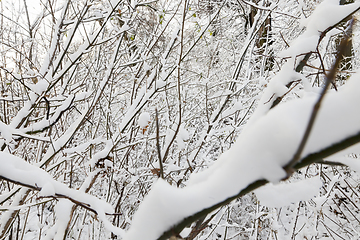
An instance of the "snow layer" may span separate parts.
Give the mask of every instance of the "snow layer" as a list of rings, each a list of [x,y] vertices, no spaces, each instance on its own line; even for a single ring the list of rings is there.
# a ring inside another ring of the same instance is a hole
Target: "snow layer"
[[[346,165],[350,167],[351,169],[356,171],[360,173],[360,163],[359,159],[356,159],[344,156],[338,157],[340,156],[332,156],[326,159],[327,161],[338,162]]]
[[[20,184],[24,184],[30,186],[41,189],[40,196],[54,196],[55,194],[59,196],[66,196],[79,202],[83,203],[96,211],[99,217],[103,222],[105,227],[116,234],[121,235],[123,234],[123,230],[112,225],[106,217],[104,213],[113,213],[114,211],[110,204],[91,195],[77,190],[68,188],[65,184],[56,181],[44,170],[32,165],[17,157],[8,153],[0,152],[0,172],[0,176],[11,180]]]
[[[251,124],[265,114],[270,108],[273,102],[277,97],[282,96],[289,90],[286,86],[289,83],[296,80],[301,80],[305,87],[309,84],[307,79],[302,74],[295,72],[294,67],[298,62],[302,60],[302,57],[296,57],[309,52],[315,51],[320,39],[320,37],[323,31],[332,26],[347,16],[360,7],[360,2],[346,5],[339,5],[339,0],[326,0],[319,4],[310,17],[302,21],[303,25],[306,26],[306,31],[302,34],[291,43],[289,48],[283,51],[278,55],[281,57],[291,57],[283,66],[280,72],[272,78],[267,87],[259,102],[258,107],[250,120],[249,124]],[[328,33],[329,36],[332,33]]]
[[[312,96],[294,100],[280,105],[270,111],[243,131],[236,143],[215,162],[209,169],[191,176],[187,187],[180,189],[171,186],[163,180],[158,180],[135,214],[131,228],[125,235],[125,240],[146,239],[156,239],[164,232],[184,218],[237,194],[251,183],[260,179],[265,179],[273,182],[277,182],[284,178],[286,174],[282,167],[286,165],[292,158],[297,148],[305,130],[312,109],[317,99]],[[354,134],[360,132],[360,109],[349,107],[353,104],[360,102],[360,74],[355,74],[339,92],[326,95],[309,139],[302,156],[318,151]]]
[[[307,26],[307,31],[317,34],[326,30],[330,26],[332,26],[341,21],[345,17],[350,14],[356,9],[360,7],[360,3],[358,2],[353,4],[339,5],[339,0],[325,0],[317,6],[314,12],[309,18],[303,19],[301,23],[303,26]]]
[[[141,128],[145,128],[149,125],[150,121],[151,118],[149,113],[147,112],[142,112],[139,117],[138,123],[140,127]]]
[[[187,130],[185,129],[183,125],[180,125],[179,130],[177,137],[178,148],[181,150],[185,148],[186,147],[185,140],[186,142],[189,138],[189,134]]]
[[[351,4],[343,5],[339,5],[339,0],[326,0],[319,4],[316,8],[312,15],[308,18],[301,21],[302,25],[306,27],[306,31],[293,42],[291,43],[290,47],[281,53],[280,56],[290,56],[294,57],[303,53],[306,53],[315,50],[318,43],[319,35],[329,27],[334,25],[339,22],[344,18],[360,7],[360,2]]]
[[[295,203],[301,201],[305,201],[317,196],[322,185],[321,179],[315,177],[312,178],[293,183],[280,183],[276,185],[270,183],[254,191],[257,197],[261,204],[270,207],[282,207],[290,205],[291,203]]]

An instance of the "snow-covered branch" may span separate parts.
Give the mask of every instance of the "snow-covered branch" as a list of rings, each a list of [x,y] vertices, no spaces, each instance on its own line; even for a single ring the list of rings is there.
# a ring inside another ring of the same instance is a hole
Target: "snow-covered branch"
[[[192,176],[186,188],[176,189],[160,179],[155,185],[140,207],[134,218],[132,227],[125,236],[125,240],[138,239],[146,236],[150,239],[164,239],[173,233],[178,233],[191,222],[225,204],[269,182],[277,182],[287,177],[287,173],[284,169],[292,158],[300,141],[316,99],[311,97],[294,100],[278,106],[261,118],[242,133],[233,147],[223,154],[209,169]],[[293,167],[298,168],[321,160],[335,153],[360,142],[360,110],[347,107],[360,100],[360,75],[356,74],[339,92],[326,95],[313,129],[300,161]],[[181,209],[180,213],[169,209]],[[224,186],[231,186],[233,187],[224,189]],[[148,225],[151,218],[151,226]],[[139,227],[143,231],[138,231]]]
[[[105,201],[97,198],[89,194],[84,193],[78,190],[70,189],[66,185],[55,180],[45,171],[37,167],[30,164],[23,160],[5,152],[0,152],[0,163],[1,167],[0,174],[0,178],[14,183],[23,186],[39,191],[40,191],[39,196],[44,197],[65,198],[82,207],[97,214],[106,224],[108,221],[105,217],[106,214],[114,215],[113,207]],[[116,232],[121,235],[123,231],[114,227],[108,230]],[[109,223],[104,225],[109,226]]]
[[[359,31],[356,23],[351,34],[350,16],[360,8],[360,4],[351,0],[306,1],[290,0],[273,3],[266,1],[167,1],[113,0],[43,1],[41,5],[25,0],[16,4],[6,1],[1,3],[0,79],[0,239],[140,239],[163,239],[180,236],[185,239],[277,239],[334,236],[344,239],[360,238],[360,229],[356,215],[359,208],[356,196],[360,196],[359,176],[344,165],[359,169],[356,145],[360,137],[359,88]],[[277,200],[283,189],[290,189],[294,181],[298,181],[288,197]],[[338,52],[340,40],[348,35],[346,47]],[[330,156],[345,149],[348,156]],[[338,59],[339,67],[332,67],[334,59]],[[332,85],[323,91],[325,82]]]
[[[264,112],[265,104],[272,105],[268,99],[265,103],[260,100],[260,105],[251,122],[241,134],[234,145],[227,151],[208,169],[202,172],[192,175],[186,187],[181,189],[174,188],[161,179],[154,185],[152,190],[145,198],[134,218],[131,228],[125,235],[125,240],[132,240],[144,238],[151,239],[166,239],[174,235],[178,235],[185,227],[231,201],[269,182],[277,182],[290,176],[289,168],[296,168],[316,162],[321,162],[324,158],[360,142],[360,111],[356,108],[349,108],[352,104],[360,101],[360,74],[355,74],[339,92],[325,95],[328,86],[334,79],[336,70],[346,45],[342,44],[339,54],[327,80],[327,85],[320,96],[321,106],[314,96],[293,100],[280,105],[270,111]],[[358,8],[358,4],[349,5],[345,7],[332,3],[324,4],[318,7],[311,19],[306,32],[296,40],[297,46],[305,43],[305,39],[314,38],[315,42],[305,49],[296,47],[296,53],[292,53],[293,60],[286,64],[281,72],[272,81],[268,91],[280,92],[282,82],[289,83],[291,78],[304,78],[299,73],[288,71],[293,65],[296,56],[317,47],[319,37],[324,38],[319,32],[331,28],[340,22],[336,19],[328,25],[313,28],[314,23],[330,11],[343,11],[336,16],[340,20],[354,13],[354,7]],[[265,94],[262,99],[269,98],[269,94]],[[294,49],[292,45],[286,52]],[[181,209],[179,212],[173,209]]]

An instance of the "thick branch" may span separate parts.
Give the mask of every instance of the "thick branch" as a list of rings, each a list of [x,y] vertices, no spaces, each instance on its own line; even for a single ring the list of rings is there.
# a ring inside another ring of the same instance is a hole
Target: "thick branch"
[[[354,21],[353,19],[350,25],[349,30],[340,45],[339,48],[335,61],[330,71],[326,76],[326,79],[325,84],[319,97],[316,103],[313,108],[308,124],[303,137],[297,150],[292,160],[290,161],[288,165],[289,169],[288,170],[290,169],[298,162],[309,137],[317,116],[323,99],[331,83],[334,81],[338,67],[342,58],[343,53],[344,53],[347,46],[347,44],[350,38],[350,34]]]
[[[73,198],[63,194],[57,193],[53,194],[55,195],[47,196],[48,197],[61,198],[65,198],[69,200],[75,204],[84,208],[96,214],[97,214],[97,211],[94,209],[88,204],[77,200]],[[32,189],[37,191],[41,191],[42,188],[37,186],[35,186],[22,182],[11,179],[0,175],[0,179],[2,179],[13,183],[19,185]],[[115,215],[112,213],[107,213],[107,215]]]
[[[360,142],[360,132],[328,147],[317,152],[308,155],[301,159],[301,155],[310,134],[323,98],[324,97],[328,87],[335,76],[338,65],[347,42],[350,36],[347,35],[340,46],[339,52],[334,64],[330,72],[327,76],[326,84],[320,97],[316,103],[302,140],[293,158],[289,160],[287,165],[282,167],[290,176],[293,172],[288,170],[298,169],[316,162],[323,161],[323,159],[348,147]],[[202,218],[216,209],[229,203],[233,200],[242,196],[268,183],[268,181],[264,179],[258,179],[258,180],[250,184],[236,195],[230,197],[212,206],[187,217],[171,229],[163,233],[162,236],[157,239],[159,240],[163,240],[168,238],[175,234],[176,235],[180,233],[184,228],[197,220]],[[351,24],[349,28],[353,25]]]
[[[250,184],[246,188],[242,190],[236,195],[230,197],[225,200],[185,218],[179,223],[172,228],[162,234],[157,240],[164,240],[170,237],[175,233],[176,234],[180,233],[184,228],[204,216],[205,216],[220,207],[225,205],[238,198],[243,196],[260,187],[268,183],[268,181],[264,179],[260,179]],[[301,159],[294,167],[294,169],[299,169],[314,163],[323,161],[323,159],[329,156],[347,148],[355,144],[360,142],[360,131],[358,133],[342,140],[317,152],[309,154]],[[285,170],[289,166],[284,166]]]

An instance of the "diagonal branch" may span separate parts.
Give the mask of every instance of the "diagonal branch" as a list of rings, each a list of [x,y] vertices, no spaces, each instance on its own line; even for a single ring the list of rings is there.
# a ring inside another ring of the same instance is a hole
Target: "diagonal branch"
[[[360,10],[360,8],[356,8],[355,10],[335,24],[329,27],[322,32],[320,36],[318,41],[318,45],[319,45],[326,35],[328,33],[335,28],[348,19],[355,13]],[[306,53],[302,60],[300,61],[299,62],[295,69],[296,72],[301,72],[309,59],[312,53],[313,52],[308,52],[310,53]],[[270,109],[274,107],[280,103],[282,99],[279,95],[273,102],[270,108]],[[290,87],[291,83],[290,83],[285,87]]]
[[[228,198],[223,201],[216,204],[208,208],[202,210],[192,215],[185,218],[180,222],[170,229],[162,234],[157,240],[165,240],[170,237],[175,233],[178,234],[187,226],[204,216],[240,197],[241,197],[264,185],[268,183],[268,181],[264,179],[260,179],[255,181],[250,184],[244,189],[237,194]],[[314,163],[323,161],[323,159],[329,156],[345,149],[355,144],[360,142],[360,131],[354,135],[346,138],[323,149],[317,152],[308,155],[300,159],[293,167],[295,169],[299,169]],[[287,166],[283,167],[287,169]]]
[[[346,49],[348,41],[349,41],[350,37],[351,30],[354,23],[354,19],[352,19],[350,23],[350,25],[346,34],[339,47],[339,48],[336,59],[333,65],[328,74],[326,74],[325,84],[319,97],[313,108],[308,124],[302,139],[298,148],[293,158],[289,163],[286,170],[290,171],[292,167],[298,162],[305,147],[307,141],[309,137],[319,111],[321,104],[328,89],[331,83],[334,81],[339,64]]]
[[[65,198],[78,205],[96,214],[97,214],[96,210],[92,209],[89,204],[85,203],[82,202],[70,197],[63,194],[59,194],[55,193],[53,196],[49,196],[49,197],[60,198]],[[11,179],[0,175],[0,179],[2,179],[13,183],[18,185],[32,189],[37,191],[41,191],[42,188],[40,187],[35,186],[22,182]]]
[[[309,122],[307,125],[305,133],[297,150],[293,158],[289,160],[287,164],[282,168],[290,175],[294,172],[288,170],[298,169],[316,162],[323,161],[323,159],[331,155],[347,148],[355,144],[360,142],[360,131],[349,137],[344,138],[338,142],[331,144],[324,148],[316,152],[309,154],[301,159],[301,154],[309,137],[311,131],[319,110],[321,103],[330,84],[335,77],[337,69],[346,45],[350,37],[349,33],[342,42],[335,62],[331,70],[326,77],[326,82],[323,90],[313,109]],[[259,179],[251,183],[237,194],[222,201],[185,218],[170,229],[164,232],[157,240],[164,240],[172,236],[180,233],[185,227],[198,220],[217,209],[246,194],[268,183],[268,181],[264,179]],[[353,20],[348,28],[351,29],[353,22]]]

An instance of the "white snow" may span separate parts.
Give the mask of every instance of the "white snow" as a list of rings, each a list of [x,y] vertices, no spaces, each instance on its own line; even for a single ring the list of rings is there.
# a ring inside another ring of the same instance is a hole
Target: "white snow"
[[[180,234],[180,236],[184,237],[184,238],[189,235],[192,229],[190,227],[188,228],[184,228],[184,229]]]
[[[49,119],[43,119],[40,121],[30,125],[29,127],[21,129],[25,132],[32,131],[36,131],[41,130],[49,126],[55,122],[56,122],[60,115],[67,109],[68,109],[73,102],[75,95],[71,95],[66,98],[59,107],[56,108],[56,110]]]
[[[312,15],[308,18],[301,20],[301,25],[307,27],[307,31],[311,32],[314,34],[318,34],[323,31],[325,31],[328,27],[333,25],[339,22],[345,17],[355,10],[360,7],[360,3],[359,2],[351,4],[339,5],[339,0],[325,0],[318,5]]]
[[[35,206],[39,204],[45,203],[49,201],[48,199],[47,199],[43,201],[39,201],[34,203],[23,204],[19,205],[14,204],[10,205],[3,205],[0,207],[0,211],[6,211],[10,212],[14,210],[20,210]]]
[[[157,89],[159,89],[165,86],[166,84],[166,82],[160,79],[164,79],[166,77],[161,77],[157,80],[156,81],[156,85]],[[164,73],[163,71],[162,73]]]
[[[99,159],[101,159],[107,157],[113,146],[113,145],[112,141],[109,140],[104,142],[107,144],[105,145],[104,149],[103,149],[95,154],[90,160],[90,164],[93,168],[95,164]]]
[[[160,234],[185,217],[237,194],[251,183],[264,178],[272,182],[278,182],[287,175],[282,167],[290,161],[299,144],[306,126],[313,106],[316,101],[316,97],[306,97],[281,104],[244,130],[233,147],[224,153],[220,157],[209,169],[191,176],[187,187],[180,189],[171,186],[161,179],[156,183],[135,214],[132,226],[125,236],[125,240],[145,239],[156,239]],[[352,103],[360,101],[360,74],[355,74],[347,84],[336,93],[329,93],[325,98],[306,148],[305,148],[303,156],[319,150],[349,136],[354,133],[360,132],[360,109],[347,107]]]
[[[54,196],[56,192],[55,191],[54,187],[53,186],[50,182],[46,182],[42,187],[41,191],[39,192],[39,196],[44,197],[50,196]]]
[[[322,185],[321,179],[315,177],[296,182],[288,183],[280,183],[275,185],[270,183],[254,191],[257,197],[261,204],[270,207],[282,207],[290,205],[292,203],[296,203],[300,201],[305,201],[317,196]]]
[[[3,137],[6,143],[10,143],[12,140],[12,135],[15,131],[16,130],[12,128],[4,123],[0,121],[0,132],[2,139]]]
[[[185,148],[186,147],[185,140],[186,142],[189,138],[189,134],[187,130],[185,129],[183,125],[180,125],[179,130],[177,137],[177,141],[179,149],[181,150]]]
[[[338,0],[326,0],[317,7],[312,16],[302,21],[307,29],[298,39],[291,43],[291,47],[282,52],[281,56],[290,58],[279,73],[270,81],[257,110],[253,116],[248,127],[244,129],[234,145],[227,151],[207,170],[192,175],[185,188],[175,188],[162,179],[157,180],[135,214],[130,229],[126,232],[112,225],[105,215],[114,211],[110,204],[84,192],[100,169],[90,172],[79,190],[71,189],[54,179],[45,171],[39,168],[57,151],[63,148],[72,137],[78,126],[87,116],[92,105],[82,111],[81,115],[58,140],[54,141],[42,159],[36,166],[5,152],[0,152],[0,176],[10,179],[15,182],[40,189],[39,196],[44,197],[63,195],[88,205],[97,212],[99,218],[107,229],[121,236],[126,240],[155,239],[184,218],[237,194],[256,180],[265,179],[272,183],[254,192],[262,204],[274,207],[280,207],[290,203],[308,199],[316,195],[321,184],[317,177],[296,183],[272,185],[287,176],[283,168],[292,158],[302,137],[314,104],[317,98],[316,94],[303,94],[300,99],[281,104],[269,111],[269,107],[275,98],[284,95],[289,89],[284,85],[295,80],[303,80],[306,90],[312,89],[304,76],[294,71],[297,56],[315,49],[322,31],[339,21],[360,6],[360,2],[339,7]],[[327,93],[311,134],[302,156],[318,151],[360,131],[360,109],[349,107],[360,101],[360,74],[355,74],[338,93]],[[16,129],[22,119],[29,114],[32,106],[50,85],[57,81],[73,66],[74,62],[68,61],[52,80],[40,79],[38,83],[30,86],[33,92],[29,94],[29,100],[13,119],[10,126],[0,122],[1,141],[11,142],[14,135],[26,136],[26,128]],[[150,90],[145,85],[139,92],[119,126],[119,134],[136,115],[158,88],[165,86],[166,82],[158,80]],[[46,239],[63,239],[73,203],[65,199],[60,199],[55,208],[57,221]],[[29,129],[41,129],[53,123],[61,113],[71,105],[74,95],[61,100],[63,104],[54,111],[51,118],[31,125]],[[94,165],[97,160],[107,156],[114,145],[113,140],[94,139],[94,144],[106,143],[102,151],[97,152],[89,162]],[[88,42],[84,43],[69,58],[74,61],[80,58],[92,43],[97,34],[90,34]],[[181,124],[177,140],[180,149],[186,148],[184,141],[189,140],[189,133]],[[144,129],[152,122],[149,112],[142,112],[138,119],[138,125]],[[342,162],[360,171],[360,165],[357,160],[346,158],[331,158],[331,160]],[[55,38],[40,70],[42,74],[48,71],[51,53],[55,50]],[[106,77],[101,83],[93,102],[100,98],[107,84],[108,78]],[[240,101],[231,108],[222,114],[226,115],[235,113],[243,107]],[[91,143],[86,143],[63,152],[84,151]],[[245,54],[253,36],[249,35],[241,52]],[[55,66],[59,64],[65,50],[61,50],[58,58],[53,61]],[[174,171],[181,168],[169,163],[166,171]],[[91,93],[84,93],[75,99],[89,97]],[[131,176],[131,184],[138,180],[140,176]],[[107,75],[110,76],[114,61],[109,65]],[[105,160],[106,167],[112,167],[112,161]],[[137,0],[131,0],[131,6],[136,8]],[[70,37],[76,32],[74,27],[68,33]],[[113,6],[118,5],[120,0],[112,0]],[[19,203],[20,193],[13,201]],[[185,235],[190,231],[189,227],[181,234]],[[176,41],[177,36],[174,31],[172,40]],[[171,130],[167,137],[171,138],[174,134]],[[199,37],[206,31],[207,27],[200,32]],[[72,40],[69,36],[64,46]],[[130,27],[124,24],[123,31]],[[3,219],[9,219],[5,212]],[[262,80],[261,84],[265,85],[266,81]],[[114,11],[108,11],[109,15]]]
[[[68,188],[66,185],[55,180],[44,170],[28,163],[22,159],[8,153],[0,152],[0,165],[2,166],[0,169],[0,176],[4,177],[13,181],[30,186],[41,189],[40,194],[42,196],[52,196],[55,194],[65,196],[87,205],[91,208],[95,210],[107,229],[121,236],[123,234],[123,230],[112,225],[106,217],[104,213],[113,213],[114,211],[110,204],[91,195],[78,190]]]
[[[360,2],[354,3],[353,4],[339,5],[339,0],[325,0],[317,6],[313,13],[310,17],[306,19],[302,19],[301,24],[306,27],[306,31],[294,41],[289,45],[291,46],[280,54],[281,57],[290,56],[294,57],[300,54],[309,52],[315,50],[318,43],[318,39],[322,32],[326,30],[328,27],[332,26],[340,21],[358,8],[360,7]]]
[[[137,1],[135,0],[131,0],[131,7],[134,9],[136,7],[137,3]]]
[[[138,122],[138,123],[140,127],[140,128],[144,129],[145,128],[149,125],[151,118],[150,114],[147,112],[142,112],[139,117]]]
[[[33,88],[33,91],[40,95],[42,93],[47,90],[47,89],[49,85],[49,84],[46,80],[42,79],[41,79],[33,86],[32,90]]]
[[[257,108],[250,119],[249,124],[251,124],[264,115],[269,109],[272,103],[277,96],[282,96],[289,90],[286,86],[289,82],[305,78],[302,74],[296,72],[293,68],[295,60],[291,59],[284,64],[282,68],[271,80],[268,84],[267,88],[261,97]],[[304,80],[307,81],[309,80]]]
[[[270,81],[267,88],[259,101],[258,107],[250,120],[249,124],[251,124],[267,112],[275,99],[279,96],[283,96],[289,89],[284,86],[294,80],[302,80],[305,86],[308,85],[308,80],[301,74],[294,72],[294,66],[296,66],[296,62],[301,60],[301,58],[297,59],[295,58],[301,54],[305,54],[312,51],[315,51],[321,35],[323,31],[347,16],[356,9],[360,7],[360,2],[346,5],[339,5],[339,1],[335,0],[326,0],[320,3],[309,18],[303,21],[303,25],[306,25],[306,31],[302,34],[291,43],[289,48],[283,51],[278,55],[281,57],[291,57],[283,66],[280,72],[274,77]],[[328,33],[329,36],[332,33]]]
[[[356,171],[360,173],[360,160],[344,156],[338,157],[340,156],[332,156],[330,157],[325,159],[325,160],[334,162],[338,162],[346,165],[350,167],[351,169]]]

